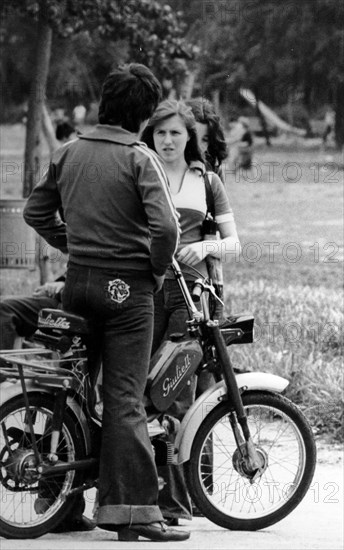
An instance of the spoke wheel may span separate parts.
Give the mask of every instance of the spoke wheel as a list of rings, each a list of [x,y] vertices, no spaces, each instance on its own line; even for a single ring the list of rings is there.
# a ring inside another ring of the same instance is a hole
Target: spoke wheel
[[[72,470],[49,478],[44,478],[40,476],[31,438],[28,431],[27,416],[23,396],[18,396],[0,407],[0,499],[1,504],[0,521],[0,535],[9,538],[33,538],[41,536],[54,528],[65,519],[72,509],[76,498],[66,498],[70,490],[80,484],[82,474]],[[52,418],[54,407],[54,400],[52,396],[39,394],[29,394],[30,409],[39,453],[42,460],[46,462],[50,447]],[[75,420],[67,410],[64,416],[64,422],[57,449],[58,461],[72,461],[85,457],[83,440]]]
[[[260,475],[252,482],[252,477],[243,463],[237,450],[229,418],[229,411],[227,402],[222,402],[206,417],[195,436],[190,459],[185,465],[188,487],[192,498],[199,509],[211,521],[224,528],[235,530],[257,530],[272,525],[287,516],[300,502],[307,492],[313,477],[316,460],[316,450],[312,431],[304,415],[291,401],[280,395],[266,392],[251,392],[243,395],[243,402],[251,435],[259,456],[261,467]]]

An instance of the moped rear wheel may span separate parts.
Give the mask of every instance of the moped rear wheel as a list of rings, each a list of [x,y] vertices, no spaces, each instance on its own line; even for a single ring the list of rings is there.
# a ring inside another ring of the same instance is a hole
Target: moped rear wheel
[[[4,404],[0,409],[0,535],[9,538],[36,538],[52,530],[69,515],[75,505],[75,497],[66,498],[70,490],[80,484],[82,472],[69,471],[49,478],[40,478],[33,449],[32,439],[28,432],[27,416],[23,396],[18,396]],[[39,453],[44,461],[50,450],[51,426],[54,404],[53,396],[38,394],[29,394],[29,403]],[[85,457],[85,453],[82,435],[78,429],[78,424],[67,409],[65,412],[63,426],[57,449],[58,459],[68,462]]]
[[[185,465],[187,484],[192,499],[201,512],[210,520],[221,527],[233,530],[256,530],[265,528],[281,520],[294,510],[304,497],[312,481],[316,462],[316,449],[312,431],[303,413],[289,400],[281,395],[264,392],[250,392],[242,396],[251,435],[262,464],[262,472],[251,484],[250,474],[245,468],[238,453],[229,418],[229,407],[225,401],[220,404],[205,418],[196,435],[192,447],[190,460]]]

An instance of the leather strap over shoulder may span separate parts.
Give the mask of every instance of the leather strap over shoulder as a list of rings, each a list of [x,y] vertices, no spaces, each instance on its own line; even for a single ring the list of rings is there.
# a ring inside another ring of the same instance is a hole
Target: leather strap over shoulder
[[[213,190],[212,191],[211,181],[212,173],[206,172],[204,174],[204,178],[206,197],[207,209],[207,213],[210,213],[213,219],[215,219],[215,208]]]

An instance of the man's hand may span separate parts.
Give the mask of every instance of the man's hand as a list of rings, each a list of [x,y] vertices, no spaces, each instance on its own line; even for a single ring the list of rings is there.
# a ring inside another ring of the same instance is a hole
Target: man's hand
[[[35,297],[40,297],[45,296],[53,298],[56,297],[57,294],[61,293],[61,292],[65,285],[65,282],[61,281],[58,282],[49,282],[36,288],[33,293],[34,298]]]
[[[153,277],[155,281],[155,285],[153,290],[155,294],[160,291],[163,285],[165,276],[158,276],[153,273]]]

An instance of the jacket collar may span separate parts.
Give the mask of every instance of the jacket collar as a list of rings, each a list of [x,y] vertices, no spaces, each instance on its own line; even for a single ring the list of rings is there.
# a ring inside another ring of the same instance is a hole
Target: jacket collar
[[[134,145],[140,143],[136,135],[126,130],[119,126],[106,125],[98,124],[93,130],[85,134],[80,135],[79,139],[93,140],[98,141],[108,141],[121,144],[128,145]]]

